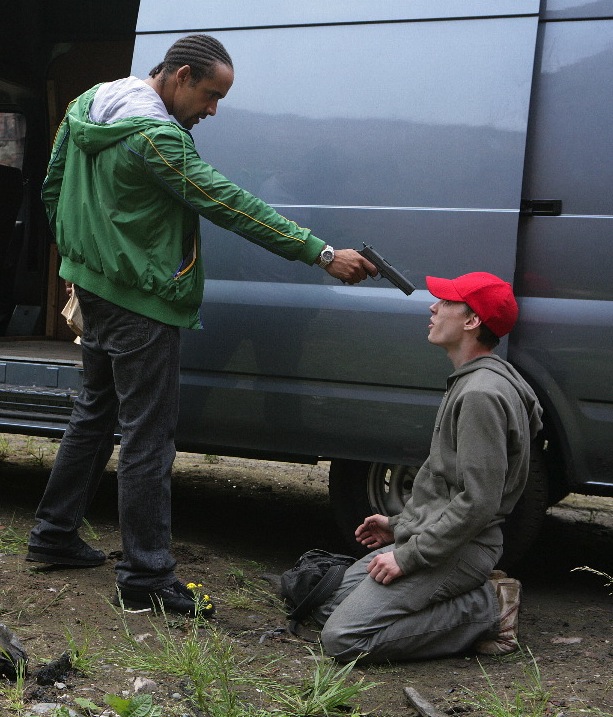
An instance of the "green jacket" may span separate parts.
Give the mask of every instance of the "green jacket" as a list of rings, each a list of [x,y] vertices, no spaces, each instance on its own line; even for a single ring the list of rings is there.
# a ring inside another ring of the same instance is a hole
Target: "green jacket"
[[[99,85],[79,96],[69,107],[57,133],[43,189],[43,199],[61,258],[60,277],[124,308],[168,324],[190,328],[200,328],[199,309],[203,296],[204,274],[200,253],[199,215],[286,258],[313,264],[325,243],[257,198],[236,186],[198,156],[191,134],[174,122],[138,116],[102,124],[89,120],[89,110]]]

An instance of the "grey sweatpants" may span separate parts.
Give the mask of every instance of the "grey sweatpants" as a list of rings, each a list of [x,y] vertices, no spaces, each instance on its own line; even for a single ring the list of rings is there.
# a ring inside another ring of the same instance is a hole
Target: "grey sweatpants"
[[[314,617],[323,627],[320,637],[325,653],[345,662],[362,655],[364,661],[381,662],[392,660],[426,659],[455,654],[469,649],[475,641],[495,637],[498,633],[500,616],[497,598],[488,577],[501,555],[502,547],[470,542],[455,558],[435,568],[428,568],[397,579],[388,585],[377,583],[365,570],[375,555],[392,550],[393,545],[371,552],[348,569],[340,586],[328,600],[316,610]]]

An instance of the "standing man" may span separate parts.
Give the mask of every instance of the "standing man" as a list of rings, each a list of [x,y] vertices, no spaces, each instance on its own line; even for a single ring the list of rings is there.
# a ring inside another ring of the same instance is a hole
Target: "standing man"
[[[352,285],[376,273],[376,268],[352,249],[336,250],[225,178],[198,156],[189,130],[202,119],[215,115],[218,103],[230,90],[234,77],[232,61],[222,44],[208,35],[191,35],[178,40],[146,80],[131,77],[93,87],[70,104],[57,134],[43,188],[43,198],[62,260],[60,276],[74,285],[83,312],[83,388],[77,400],[30,534],[28,560],[66,566],[91,567],[104,563],[105,554],[88,546],[77,534],[113,449],[115,428],[118,424],[122,437],[118,466],[119,514],[124,556],[116,565],[118,595],[126,606],[140,608],[152,606],[194,615],[195,597],[174,575],[176,562],[170,552],[171,470],[175,455],[174,436],[178,416],[180,327],[200,329],[199,309],[202,300],[204,276],[200,253],[199,214],[287,259],[318,265],[336,278]],[[205,615],[215,610],[209,602]]]
[[[429,456],[415,478],[411,496],[400,516],[370,515],[356,530],[356,540],[373,551],[348,569],[339,588],[314,616],[324,625],[320,638],[327,654],[347,662],[361,655],[373,662],[437,657],[475,648],[483,654],[506,654],[517,649],[517,622],[520,594],[520,583],[493,569],[502,554],[501,525],[520,497],[528,477],[531,441],[540,429],[542,410],[533,391],[512,366],[492,353],[500,338],[512,329],[519,311],[510,285],[492,274],[475,272],[451,280],[427,276],[428,290],[440,300],[432,304],[428,340],[446,351],[454,367],[436,421]]]

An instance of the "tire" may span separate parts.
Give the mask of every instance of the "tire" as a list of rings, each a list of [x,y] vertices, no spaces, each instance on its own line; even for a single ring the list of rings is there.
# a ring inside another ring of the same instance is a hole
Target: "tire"
[[[348,549],[355,555],[363,555],[367,551],[356,542],[354,532],[357,527],[366,517],[375,513],[386,515],[393,515],[401,512],[411,493],[412,483],[418,469],[388,464],[363,462],[347,460],[332,460],[329,474],[329,492],[332,511],[339,533]]]
[[[520,561],[526,554],[539,535],[549,504],[549,478],[541,442],[533,442],[531,449],[530,470],[525,488],[513,511],[506,519],[502,528],[504,539],[504,552],[498,567],[505,570],[510,568]]]
[[[332,460],[329,476],[329,492],[332,511],[341,537],[351,552],[362,556],[366,551],[355,541],[354,530],[369,515],[376,513],[391,515],[399,513],[410,496],[413,481],[419,468],[345,460]],[[503,527],[505,550],[498,567],[507,569],[518,562],[526,553],[538,535],[548,507],[548,478],[542,448],[538,445],[534,445],[531,452],[530,471],[525,489],[513,512],[507,518]]]

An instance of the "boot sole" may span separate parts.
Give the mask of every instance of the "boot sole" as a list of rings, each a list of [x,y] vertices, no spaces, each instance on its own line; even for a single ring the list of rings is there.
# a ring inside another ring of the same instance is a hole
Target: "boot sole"
[[[130,598],[121,593],[121,597],[116,593],[111,600],[112,604],[119,607],[123,606],[125,610],[140,611],[150,610],[156,613],[161,611],[160,604],[156,598]],[[170,604],[166,601],[162,600],[162,606],[164,611],[191,617],[195,617],[195,606],[191,606],[183,608]],[[213,617],[215,611],[215,607],[210,610],[201,612],[200,617],[208,618]]]
[[[48,553],[31,550],[26,554],[26,561],[43,563],[52,565],[72,567],[96,567],[106,563],[106,556],[95,560],[85,560],[69,556],[64,556],[52,555]]]
[[[191,617],[195,617],[195,608],[190,607],[186,609],[183,609],[170,605],[162,600],[162,608],[159,602],[154,597],[153,601],[149,599],[145,600],[126,598],[122,596],[120,601],[118,597],[114,596],[112,603],[117,606],[121,607],[122,603],[124,608],[128,610],[139,611],[149,610],[157,613],[161,611],[163,606],[164,612],[171,612],[176,614],[180,614]]]

